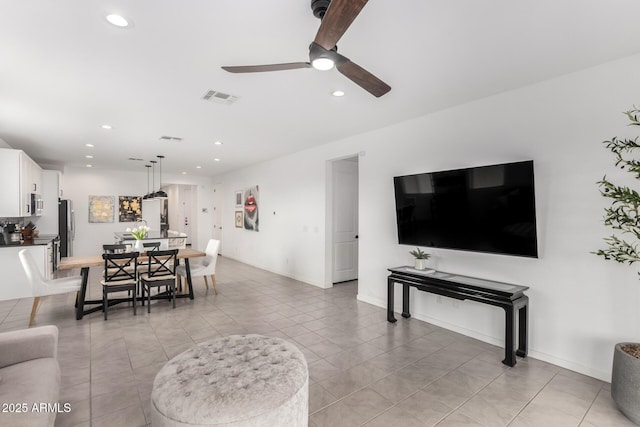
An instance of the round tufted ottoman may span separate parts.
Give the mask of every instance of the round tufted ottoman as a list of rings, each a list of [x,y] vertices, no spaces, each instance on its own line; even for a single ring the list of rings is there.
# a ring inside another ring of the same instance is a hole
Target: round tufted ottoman
[[[283,339],[258,335],[233,335],[204,342],[174,357],[155,376],[151,398],[151,420],[153,426],[227,426],[231,427],[268,426],[308,426],[308,370],[305,358],[298,348]]]

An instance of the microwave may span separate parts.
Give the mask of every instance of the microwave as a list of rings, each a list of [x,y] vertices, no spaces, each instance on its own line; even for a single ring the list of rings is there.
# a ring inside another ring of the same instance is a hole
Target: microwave
[[[28,212],[32,215],[42,215],[43,213],[43,200],[41,195],[35,193],[31,193],[30,198],[30,212]]]

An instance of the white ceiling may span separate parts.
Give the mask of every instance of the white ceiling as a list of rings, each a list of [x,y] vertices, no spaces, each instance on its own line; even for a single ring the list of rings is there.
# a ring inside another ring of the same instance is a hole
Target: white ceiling
[[[131,157],[149,160],[164,154],[163,172],[212,175],[385,126],[442,109],[640,52],[640,0],[395,0],[371,0],[338,44],[339,51],[392,86],[392,91],[376,99],[337,72],[307,69],[255,74],[231,74],[219,69],[223,65],[254,65],[308,60],[308,47],[321,23],[311,13],[310,0],[241,1],[237,0],[138,0],[134,1],[40,0],[0,0],[0,138],[49,167],[86,165],[85,154],[95,155],[91,162],[97,168],[144,170],[144,162],[126,160]],[[211,89],[241,97],[230,107],[199,99]],[[116,12],[134,21],[131,29],[119,29],[107,23],[104,16]],[[162,135],[183,137],[182,143],[159,141]],[[329,96],[337,88],[347,92],[343,99]],[[102,130],[101,124],[113,125],[113,131]],[[212,143],[218,139],[225,143],[219,147]],[[96,148],[88,149],[83,144],[92,143]]]

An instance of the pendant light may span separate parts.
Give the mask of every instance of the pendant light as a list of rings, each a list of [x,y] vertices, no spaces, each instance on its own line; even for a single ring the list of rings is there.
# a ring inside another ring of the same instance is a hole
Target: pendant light
[[[149,170],[152,166],[148,164],[144,166],[147,170],[147,192],[143,197],[143,199],[148,199],[153,197],[150,192],[149,189],[149,185],[150,173],[149,175],[150,170]]]
[[[155,193],[155,197],[163,198],[167,198],[167,193],[161,189],[162,181],[162,159],[166,156],[162,155],[157,155],[157,158],[159,158],[159,186],[159,190]]]
[[[153,168],[152,173],[152,184],[151,191],[148,195],[149,197],[147,198],[151,199],[155,198],[155,164],[158,162],[154,160],[151,160],[150,163],[151,163]]]

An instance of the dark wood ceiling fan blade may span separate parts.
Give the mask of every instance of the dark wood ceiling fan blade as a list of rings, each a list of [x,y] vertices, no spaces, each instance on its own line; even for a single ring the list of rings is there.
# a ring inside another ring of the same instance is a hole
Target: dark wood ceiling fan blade
[[[310,63],[306,62],[295,62],[293,63],[270,64],[266,65],[240,66],[222,66],[221,68],[228,72],[235,73],[247,73],[260,72],[279,71],[296,69],[305,68],[309,68],[311,67]]]
[[[366,4],[368,0],[332,0],[323,18],[319,29],[316,35],[315,42],[326,49],[331,50],[346,31],[351,24],[355,19]]]
[[[336,66],[338,71],[373,95],[379,97],[385,94],[391,90],[391,87],[366,70],[346,58],[341,57],[342,60],[338,62]]]

